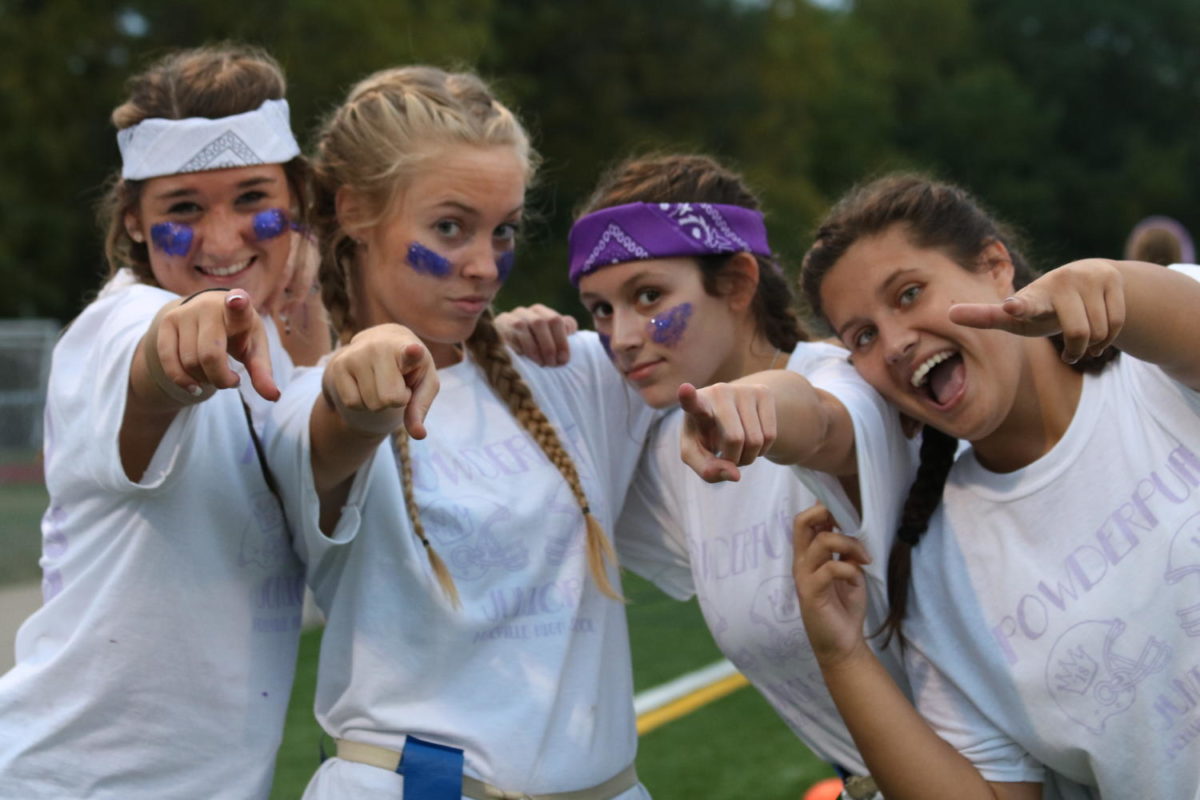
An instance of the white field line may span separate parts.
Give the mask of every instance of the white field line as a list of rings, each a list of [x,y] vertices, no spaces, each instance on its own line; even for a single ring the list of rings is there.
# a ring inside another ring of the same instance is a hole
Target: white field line
[[[734,674],[739,670],[726,658],[705,667],[682,675],[662,685],[648,689],[637,694],[634,699],[634,708],[637,716],[654,711],[672,702]]]

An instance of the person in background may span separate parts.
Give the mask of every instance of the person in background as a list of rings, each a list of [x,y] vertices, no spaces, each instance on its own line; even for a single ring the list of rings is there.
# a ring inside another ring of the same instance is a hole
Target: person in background
[[[1151,216],[1142,220],[1131,230],[1125,245],[1124,256],[1125,260],[1142,261],[1166,266],[1178,263],[1195,264],[1195,250],[1191,236],[1181,223],[1169,217],[1163,216]]]

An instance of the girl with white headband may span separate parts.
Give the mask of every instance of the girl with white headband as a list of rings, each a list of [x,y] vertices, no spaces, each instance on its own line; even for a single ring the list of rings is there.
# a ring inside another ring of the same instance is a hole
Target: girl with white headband
[[[758,200],[739,176],[704,156],[669,155],[627,159],[603,177],[570,231],[570,276],[608,347],[616,371],[654,408],[675,406],[685,383],[689,406],[724,420],[727,382],[771,368],[795,383],[796,400],[827,434],[779,457],[802,462],[811,470],[762,463],[746,470],[739,483],[710,487],[679,459],[685,415],[677,411],[661,419],[648,442],[615,533],[620,562],[680,600],[695,596],[718,646],[760,691],[799,738],[842,772],[848,798],[875,796],[862,761],[823,684],[800,618],[792,581],[791,519],[814,502],[813,483],[842,500],[838,512],[853,530],[857,515],[837,477],[854,487],[856,472],[909,471],[910,450],[897,418],[854,372],[841,347],[811,341],[791,307],[792,294],[769,244]],[[532,332],[542,332],[541,315],[518,313],[504,318],[507,326],[530,331],[515,335],[521,348],[553,363]],[[853,430],[870,426],[869,435],[892,446],[855,453]],[[771,441],[746,441],[745,449],[769,449]],[[871,584],[875,596],[883,597],[882,580],[875,574]],[[900,673],[894,653],[881,654]],[[878,527],[886,511],[864,522]]]
[[[653,413],[616,380],[595,334],[579,336],[570,365],[545,371],[511,355],[497,335],[488,306],[514,266],[516,242],[536,158],[520,121],[475,77],[421,66],[380,71],[360,82],[322,128],[314,157],[314,225],[322,244],[322,284],[327,305],[343,343],[324,370],[312,370],[292,383],[271,418],[278,428],[270,449],[314,594],[326,617],[316,698],[317,719],[337,745],[306,790],[306,798],[451,798],[537,797],[546,800],[636,800],[647,796],[634,771],[636,736],[626,625],[607,534],[616,519]],[[412,328],[433,352],[441,391],[427,418],[428,438],[410,442],[395,411],[368,412],[385,398],[343,369],[354,353],[379,346],[385,368],[397,357],[384,340],[397,322]]]
[[[103,209],[112,276],[100,294],[66,330],[54,352],[46,411],[45,470],[51,505],[43,519],[43,606],[21,627],[16,640],[16,666],[0,680],[0,798],[266,798],[293,677],[303,586],[286,524],[259,450],[263,410],[289,376],[291,361],[266,310],[283,310],[290,280],[297,288],[289,317],[298,352],[311,361],[328,335],[306,288],[313,280],[290,263],[305,167],[290,129],[283,74],[272,58],[256,50],[224,47],[184,51],[164,58],[129,82],[130,98],[113,112],[124,165]]]

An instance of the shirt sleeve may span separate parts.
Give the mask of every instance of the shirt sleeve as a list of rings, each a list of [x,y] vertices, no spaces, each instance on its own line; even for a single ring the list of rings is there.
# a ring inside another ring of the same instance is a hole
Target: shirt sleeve
[[[848,360],[848,352],[825,344],[818,357],[798,366],[814,386],[834,396],[848,412],[854,428],[861,515],[854,511],[837,481],[821,480],[821,474],[797,467],[797,475],[831,511],[847,533],[853,533],[863,539],[872,553],[885,555],[889,552],[899,514],[918,465],[916,444],[904,435],[899,413],[860,377]],[[854,520],[853,530],[846,530],[847,520]]]
[[[676,485],[667,479],[673,472],[664,461],[671,458],[678,462],[678,411],[661,420],[652,428],[616,526],[616,545],[621,565],[658,586],[664,592],[677,600],[687,600],[695,594],[688,543],[681,522],[684,518],[680,510]]]
[[[320,505],[311,468],[311,443],[309,422],[313,406],[320,394],[323,367],[313,367],[297,373],[271,411],[264,436],[268,465],[276,477],[283,500],[288,523],[293,532],[296,552],[310,568],[332,549],[353,541],[362,525],[362,512],[369,486],[375,481],[387,481],[388,475],[372,476],[376,472],[386,472],[389,463],[395,473],[394,459],[379,456],[381,451],[386,454],[390,444],[386,439],[355,475],[349,495],[333,531],[327,535],[320,529]]]
[[[1015,741],[998,728],[985,714],[916,647],[907,647],[905,651],[904,664],[913,692],[915,706],[937,734],[973,764],[985,780],[996,782],[1043,782],[1044,766]]]

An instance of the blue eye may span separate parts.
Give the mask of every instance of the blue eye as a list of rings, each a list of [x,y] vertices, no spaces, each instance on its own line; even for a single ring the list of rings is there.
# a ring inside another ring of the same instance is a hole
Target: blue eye
[[[899,304],[903,306],[908,306],[915,302],[921,292],[921,286],[913,285],[904,289],[899,296]]]
[[[853,349],[860,349],[870,344],[875,339],[875,329],[870,327],[864,327],[858,331],[853,335],[851,345]]]
[[[434,224],[434,230],[440,235],[449,238],[458,237],[462,232],[462,227],[457,221],[445,219],[447,220],[440,220]]]

